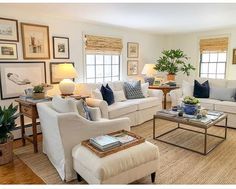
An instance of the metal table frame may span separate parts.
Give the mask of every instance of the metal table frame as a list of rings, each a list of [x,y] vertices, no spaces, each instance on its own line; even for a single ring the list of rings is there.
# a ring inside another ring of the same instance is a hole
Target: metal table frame
[[[175,118],[172,120],[173,117],[171,117],[156,115],[153,116],[153,139],[178,147],[198,153],[203,155],[207,155],[209,153],[224,141],[227,137],[227,126],[228,118],[226,114],[224,114],[216,120],[207,125],[202,124],[198,124],[188,121],[182,121],[185,119],[181,118]],[[189,131],[204,135],[204,148],[203,150],[204,152],[199,151],[179,145],[169,142],[165,140],[159,138],[170,133],[178,129],[180,129]],[[157,136],[156,135],[156,119],[160,119],[168,121],[177,123],[177,127],[166,132]],[[212,126],[220,126],[224,127],[224,136],[220,136],[207,133],[207,130]],[[212,148],[208,149],[207,148],[207,140],[208,136],[210,136],[222,139],[213,146]],[[199,128],[204,130],[204,132],[202,132],[186,128],[180,127],[180,124],[184,124],[190,126]],[[225,120],[225,125],[215,125],[219,122],[223,120]]]

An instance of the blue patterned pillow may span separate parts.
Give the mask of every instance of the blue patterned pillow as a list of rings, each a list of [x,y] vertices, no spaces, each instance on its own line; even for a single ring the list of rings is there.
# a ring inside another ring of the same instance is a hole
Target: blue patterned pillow
[[[141,85],[141,81],[135,81],[131,82],[125,82],[124,84],[124,88],[127,100],[128,99],[133,99],[144,98],[144,96],[142,92]]]

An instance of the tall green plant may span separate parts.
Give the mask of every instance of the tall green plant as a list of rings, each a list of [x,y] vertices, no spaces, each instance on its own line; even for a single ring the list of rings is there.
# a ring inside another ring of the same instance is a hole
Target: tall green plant
[[[164,55],[157,60],[157,64],[155,65],[154,69],[161,72],[168,72],[168,74],[174,74],[174,75],[180,71],[181,71],[188,76],[190,75],[190,71],[196,69],[190,64],[185,62],[188,60],[187,54],[186,56],[183,51],[179,49],[175,50],[171,49],[172,50],[165,50],[161,53]]]
[[[0,143],[6,143],[11,134],[10,132],[14,129],[16,125],[15,122],[16,118],[19,117],[20,114],[18,113],[16,113],[18,108],[18,106],[14,106],[13,108],[13,104],[10,104],[9,107],[0,107]]]

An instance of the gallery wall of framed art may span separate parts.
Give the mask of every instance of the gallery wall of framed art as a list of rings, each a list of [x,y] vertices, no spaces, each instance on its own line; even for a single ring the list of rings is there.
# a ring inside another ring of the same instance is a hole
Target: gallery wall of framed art
[[[25,89],[30,88],[35,85],[37,85],[42,83],[46,83],[47,79],[46,78],[46,69],[45,62],[27,62],[21,61],[23,62],[0,62],[0,80],[1,78],[0,84],[1,98],[2,100],[16,98],[23,93]]]

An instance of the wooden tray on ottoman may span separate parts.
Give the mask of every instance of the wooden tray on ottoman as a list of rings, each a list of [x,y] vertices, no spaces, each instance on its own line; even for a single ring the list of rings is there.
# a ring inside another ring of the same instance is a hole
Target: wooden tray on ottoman
[[[105,151],[103,151],[97,148],[91,144],[89,140],[82,141],[82,143],[81,144],[89,149],[93,152],[98,156],[101,158],[126,149],[131,147],[142,143],[145,142],[145,138],[144,138],[133,133],[125,130],[122,130],[114,132],[107,134],[110,135],[115,135],[121,133],[121,132],[131,136],[135,138],[137,138],[136,139],[132,141],[121,145],[117,147],[115,147],[109,150]]]

